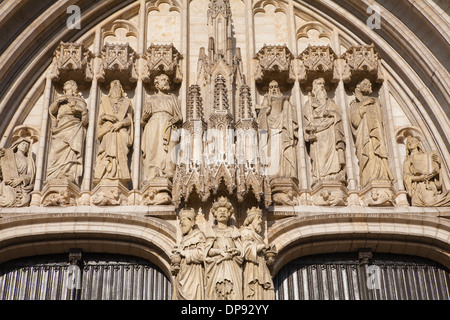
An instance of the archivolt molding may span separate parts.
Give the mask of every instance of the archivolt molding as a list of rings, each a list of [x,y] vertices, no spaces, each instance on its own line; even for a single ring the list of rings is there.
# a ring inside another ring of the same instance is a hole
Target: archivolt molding
[[[32,214],[26,209],[18,210],[13,214],[2,214],[0,221],[0,264],[8,260],[28,256],[61,252],[67,252],[71,248],[80,248],[87,252],[99,252],[133,254],[148,259],[167,271],[169,257],[176,240],[176,228],[170,223],[154,217],[147,217],[141,214],[125,213],[110,209],[106,211],[101,208],[94,208],[97,212],[93,214],[91,210],[74,212],[70,210],[59,209],[38,211],[35,207]]]

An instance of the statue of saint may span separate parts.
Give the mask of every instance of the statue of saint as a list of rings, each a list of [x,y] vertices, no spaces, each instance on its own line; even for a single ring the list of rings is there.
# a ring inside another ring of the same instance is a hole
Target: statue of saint
[[[270,82],[268,92],[264,97],[263,102],[261,106],[255,106],[258,116],[258,123],[260,135],[260,148],[262,156],[262,162],[268,169],[268,174],[271,178],[286,177],[298,178],[297,169],[296,146],[298,142],[298,121],[296,109],[291,104],[288,97],[282,94],[279,87],[278,82],[274,80]]]
[[[369,96],[372,92],[372,86],[370,80],[364,78],[357,86],[355,90],[355,100],[350,103],[350,117],[355,143],[360,170],[360,180],[361,188],[364,188],[371,180],[384,180],[389,182],[393,180],[393,176],[388,164],[388,155],[386,147],[386,141],[382,121],[382,114],[381,105],[379,99]]]
[[[132,107],[130,99],[126,97],[119,79],[111,82],[109,94],[101,99],[97,124],[97,136],[100,143],[97,154],[94,181],[98,182],[103,179],[110,180],[118,180],[123,183],[127,183],[130,179],[130,174],[128,166],[128,153],[133,141],[133,126]]]
[[[88,122],[86,103],[79,95],[77,89],[77,83],[73,80],[69,80],[64,83],[63,88],[64,94],[56,99],[49,107],[49,112],[51,123],[51,136],[47,170],[47,181],[54,179],[60,179],[72,182],[78,185],[79,179],[82,175],[83,167],[83,154],[86,131],[86,127]]]
[[[35,164],[32,156],[31,149],[32,142],[29,138],[23,137],[15,141],[9,149],[0,148],[0,207],[20,207],[28,205],[31,198],[30,194],[34,187],[35,171]]]
[[[214,202],[210,211],[214,218],[215,223],[206,233],[207,240],[205,252],[206,284],[206,299],[211,300],[243,300],[242,289],[242,265],[243,261],[242,252],[242,245],[239,231],[236,227],[229,224],[231,218],[234,213],[234,209],[228,199],[224,197],[220,197],[216,202]]]
[[[421,143],[417,137],[408,137],[406,140],[406,157],[403,168],[403,176],[405,187],[410,197],[413,206],[450,206],[450,192],[444,190],[441,172],[441,164],[442,160],[436,151],[430,152],[425,152]]]
[[[186,208],[181,210],[179,214],[180,222],[180,226],[182,233],[182,239],[172,257],[172,273],[175,277],[174,284],[174,300],[205,300],[205,281],[204,258],[204,251],[206,242],[206,238],[204,234],[198,227],[195,222],[196,216],[195,210]]]
[[[332,100],[328,99],[327,93],[325,89],[325,81],[322,77],[313,81],[313,87],[307,103],[304,107],[303,116],[304,116],[303,123],[305,141],[310,143],[310,156],[312,160],[313,185],[319,181],[324,180],[346,181],[345,142],[340,108]]]
[[[262,210],[254,207],[247,211],[247,216],[241,229],[241,237],[243,245],[244,266],[243,281],[243,295],[245,300],[275,300],[274,287],[272,279],[266,260],[266,253],[270,252],[275,253],[274,249],[265,243],[261,235],[262,229]]]
[[[142,122],[144,129],[142,140],[141,149],[143,153],[143,160],[144,180],[150,180],[156,177],[166,177],[171,179],[174,173],[175,168],[175,164],[172,160],[172,151],[177,142],[171,140],[172,132],[182,120],[182,116],[180,104],[177,97],[167,92],[170,88],[169,78],[166,74],[162,74],[155,77],[154,83],[157,90],[157,93],[148,98],[143,110]]]

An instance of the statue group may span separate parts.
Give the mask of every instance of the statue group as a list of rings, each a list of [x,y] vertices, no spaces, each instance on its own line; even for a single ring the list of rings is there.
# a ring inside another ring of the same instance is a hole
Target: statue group
[[[383,183],[391,186],[394,179],[389,163],[388,145],[383,124],[383,108],[379,99],[372,96],[372,82],[365,78],[357,84],[354,93],[354,99],[349,106],[348,116],[328,95],[325,79],[319,77],[312,82],[312,89],[305,104],[300,109],[290,103],[290,97],[283,94],[277,81],[271,81],[261,104],[255,106],[256,119],[259,135],[259,154],[265,177],[269,182],[281,181],[281,192],[276,195],[284,197],[282,203],[294,205],[298,202],[288,200],[296,197],[295,193],[282,189],[287,180],[298,184],[298,149],[299,131],[301,127],[311,163],[311,189],[324,185],[342,190],[347,185],[346,142],[343,118],[347,118],[359,167],[359,184],[361,189],[370,189],[372,183]],[[127,97],[120,80],[112,80],[109,84],[109,93],[100,99],[95,131],[97,145],[92,178],[94,184],[121,184],[125,190],[130,179],[130,152],[133,147],[135,121],[140,121],[143,129],[140,147],[142,172],[141,178],[144,183],[166,179],[167,183],[162,203],[171,204],[170,190],[176,167],[171,155],[178,141],[172,138],[173,133],[184,123],[179,98],[170,92],[170,77],[163,73],[154,77],[155,92],[149,96],[143,107],[141,119],[134,119],[132,101]],[[68,80],[63,84],[62,92],[49,107],[50,131],[45,182],[60,181],[79,187],[83,173],[85,143],[88,124],[88,107],[74,80]],[[413,206],[450,206],[450,195],[445,189],[441,168],[441,159],[436,152],[426,152],[417,137],[411,137],[406,144],[407,155],[404,163],[403,178],[405,186]],[[9,149],[0,149],[0,207],[27,206],[33,189],[36,169],[30,149],[32,142],[23,137],[15,140]],[[318,203],[328,205],[346,205],[338,200]],[[152,189],[148,193],[156,197],[158,192]],[[302,118],[298,119],[297,110],[301,110]],[[101,205],[108,202],[100,200]]]
[[[231,224],[234,212],[234,208],[228,199],[221,196],[212,206],[210,213],[214,222],[205,231],[201,231],[196,224],[196,214],[193,209],[185,208],[180,211],[179,215],[182,238],[171,258],[171,270],[174,277],[174,298],[181,300],[243,300],[253,300],[274,299],[274,288],[269,268],[273,264],[276,253],[276,249],[265,242],[261,235],[262,229],[262,210],[255,207],[248,210],[246,219],[240,229]]]

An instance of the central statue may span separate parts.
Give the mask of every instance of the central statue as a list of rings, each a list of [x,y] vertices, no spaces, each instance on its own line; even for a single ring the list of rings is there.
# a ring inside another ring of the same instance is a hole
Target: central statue
[[[239,230],[230,224],[231,217],[234,213],[234,208],[228,199],[224,197],[220,197],[216,202],[214,202],[210,211],[214,217],[215,224],[205,233],[207,239],[205,253],[206,285],[206,298],[209,300],[239,300],[243,299],[242,290],[243,277],[242,273],[243,255],[243,250]]]

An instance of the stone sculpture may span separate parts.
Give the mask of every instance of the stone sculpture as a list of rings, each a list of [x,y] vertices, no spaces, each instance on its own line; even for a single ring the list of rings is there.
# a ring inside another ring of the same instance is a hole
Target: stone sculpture
[[[109,94],[101,99],[97,124],[97,137],[100,143],[97,154],[95,170],[94,181],[98,182],[102,180],[119,181],[125,184],[130,180],[130,174],[128,166],[128,153],[133,141],[133,126],[132,107],[130,99],[126,97],[120,81],[115,80],[111,82]]]
[[[172,179],[175,168],[172,158],[172,150],[178,141],[171,141],[172,132],[182,120],[180,104],[176,96],[167,92],[170,88],[169,78],[165,73],[155,77],[154,83],[158,93],[151,96],[146,102],[143,112],[142,121],[144,129],[141,147],[143,154],[143,160],[144,180],[149,181],[156,177],[166,177]]]
[[[243,247],[244,266],[243,277],[243,298],[246,300],[272,300],[275,298],[272,277],[269,270],[268,265],[272,263],[276,252],[275,248],[265,243],[261,235],[262,229],[262,210],[254,207],[247,211],[247,216],[240,231]]]
[[[314,80],[312,90],[307,103],[304,107],[303,116],[304,137],[306,142],[309,142],[310,148],[310,155],[312,162],[313,185],[318,182],[324,180],[332,180],[345,182],[346,176],[345,149],[345,141],[340,109],[332,100],[328,98],[325,88],[325,81],[322,77]]]
[[[214,216],[214,220],[215,224],[208,229],[206,233],[207,240],[205,252],[206,284],[206,299],[211,300],[240,300],[243,298],[242,291],[242,267],[243,259],[242,252],[243,252],[240,234],[239,230],[234,226],[230,225],[231,218],[234,212],[234,208],[227,198],[221,197],[213,203],[210,213]]]
[[[49,113],[51,121],[51,136],[47,170],[47,181],[56,179],[74,183],[78,185],[79,179],[82,175],[83,169],[83,156],[84,144],[88,119],[88,114],[85,101],[79,95],[77,88],[77,83],[73,80],[68,80],[63,85],[64,94],[56,99],[49,107]]]
[[[355,100],[350,103],[350,117],[357,155],[359,161],[360,173],[360,180],[361,188],[363,188],[370,182],[374,180],[392,182],[393,176],[388,164],[388,156],[383,126],[381,105],[379,99],[369,96],[372,92],[372,87],[371,83],[368,79],[364,79],[356,86],[355,93]]]
[[[32,140],[28,137],[21,137],[15,141],[10,148],[0,148],[0,207],[20,207],[28,205],[31,198],[30,194],[34,187],[35,171],[35,164],[33,159],[31,150]]]
[[[206,239],[204,233],[199,229],[196,223],[196,214],[193,208],[184,208],[179,212],[180,226],[182,234],[182,240],[173,252],[171,259],[171,272],[175,278],[174,283],[174,289],[173,300],[203,300],[205,297],[205,283],[204,254]]]
[[[260,140],[260,149],[265,158],[261,161],[267,166],[268,170],[267,174],[272,178],[283,177],[288,177],[297,178],[297,168],[296,147],[298,140],[298,123],[296,110],[291,104],[288,97],[282,94],[277,81],[274,80],[269,83],[269,89],[267,94],[265,94],[263,102],[261,106],[254,106],[258,114],[258,122],[261,139]]]
[[[403,176],[405,187],[411,199],[412,206],[450,206],[450,192],[444,190],[441,169],[441,164],[442,160],[436,151],[428,152],[425,151],[418,137],[409,136],[406,140],[406,157],[403,168]]]

